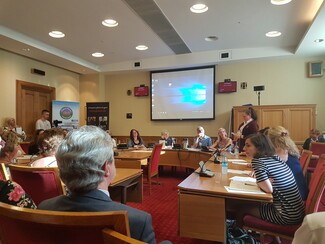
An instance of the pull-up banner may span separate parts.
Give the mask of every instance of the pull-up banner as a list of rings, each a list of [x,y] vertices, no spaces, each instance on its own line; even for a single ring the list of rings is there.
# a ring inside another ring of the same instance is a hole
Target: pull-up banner
[[[99,127],[106,131],[107,130],[109,130],[109,103],[107,102],[88,102],[90,103],[86,103],[87,111],[87,125],[94,125]]]
[[[59,101],[53,100],[52,103],[52,120],[53,118],[52,124],[54,127],[58,127],[69,130],[76,129],[79,127],[79,121],[80,103],[78,102],[63,101]]]

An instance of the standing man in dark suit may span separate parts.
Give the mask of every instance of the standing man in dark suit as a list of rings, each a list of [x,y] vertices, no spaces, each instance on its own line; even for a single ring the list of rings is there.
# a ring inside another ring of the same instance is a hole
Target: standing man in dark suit
[[[39,205],[39,209],[59,211],[73,211],[77,212],[88,211],[106,211],[127,210],[130,225],[131,237],[147,243],[154,244],[156,243],[154,231],[152,225],[152,219],[150,214],[113,201],[111,199],[108,191],[108,187],[116,175],[112,146],[112,141],[109,135],[99,128],[94,126],[84,126],[79,129],[70,132],[59,147],[56,156],[58,167],[60,171],[60,177],[67,187],[70,193],[68,196],[63,195],[50,199],[44,201]]]

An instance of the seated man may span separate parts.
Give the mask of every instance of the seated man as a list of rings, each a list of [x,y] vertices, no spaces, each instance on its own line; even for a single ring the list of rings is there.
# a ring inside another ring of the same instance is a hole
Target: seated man
[[[161,139],[159,140],[164,140],[165,142],[165,146],[172,146],[173,144],[173,138],[169,136],[169,132],[167,130],[163,130],[161,133]]]
[[[212,145],[212,141],[210,137],[206,135],[205,136],[205,131],[203,127],[202,126],[198,126],[197,129],[197,135],[198,135],[195,140],[193,145],[192,148],[202,148],[202,146],[209,147]]]
[[[313,142],[317,142],[319,141],[320,131],[317,129],[312,129],[310,132],[310,137],[306,139],[303,145],[303,149],[309,150],[310,148],[310,144]]]
[[[109,135],[99,128],[94,126],[84,126],[76,130],[71,131],[63,141],[57,150],[56,157],[61,179],[62,179],[71,194],[67,196],[64,195],[43,201],[39,206],[39,209],[59,211],[74,211],[78,212],[89,211],[108,211],[127,210],[130,226],[131,237],[151,244],[156,243],[154,231],[152,225],[151,215],[147,213],[116,202],[111,200],[108,190],[109,186],[116,174],[112,146],[112,141]]]

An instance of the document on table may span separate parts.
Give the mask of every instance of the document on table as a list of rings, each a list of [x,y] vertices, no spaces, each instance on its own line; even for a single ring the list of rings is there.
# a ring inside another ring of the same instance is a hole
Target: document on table
[[[241,174],[248,175],[252,172],[251,171],[247,170],[242,170],[228,169],[228,173]]]
[[[248,162],[242,159],[228,159],[228,162],[230,162],[234,164],[243,165],[247,166],[248,164]]]
[[[238,162],[247,163],[247,161],[242,159],[228,159],[228,163],[229,161],[232,162]]]
[[[256,178],[250,177],[234,176],[235,177],[231,177],[230,180],[239,182],[250,183],[255,183],[256,185]]]
[[[231,180],[230,185],[225,187],[228,192],[246,193],[259,194],[265,194],[259,187],[256,182],[256,179],[251,177],[242,177],[237,176],[230,178]]]

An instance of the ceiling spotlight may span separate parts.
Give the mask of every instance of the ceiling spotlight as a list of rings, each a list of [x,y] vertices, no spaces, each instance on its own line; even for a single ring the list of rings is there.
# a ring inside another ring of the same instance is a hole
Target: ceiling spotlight
[[[118,24],[119,23],[115,20],[111,19],[107,19],[103,21],[102,20],[102,24],[105,26],[110,27],[116,27]]]
[[[292,1],[293,0],[271,0],[271,3],[275,5],[283,5],[288,3]]]
[[[148,48],[147,46],[143,45],[140,45],[136,46],[137,51],[138,50],[142,50],[140,51],[145,50],[149,49]]]
[[[92,56],[95,57],[103,57],[104,55],[105,54],[98,52],[92,53]]]
[[[24,48],[21,50],[28,52],[30,51],[30,48]]]
[[[205,41],[217,41],[218,39],[218,37],[216,36],[209,36],[205,38]]]
[[[192,11],[190,12],[197,13],[203,13],[207,11],[208,10],[208,6],[207,6],[204,4],[196,4],[192,6],[191,6],[190,10]]]
[[[314,40],[314,42],[319,43],[324,41],[324,39],[318,39]]]
[[[49,32],[49,35],[54,38],[62,38],[66,35],[62,32],[60,31],[53,31]]]
[[[282,33],[278,31],[269,31],[271,32],[267,32],[265,35],[268,37],[277,37],[281,35]]]

